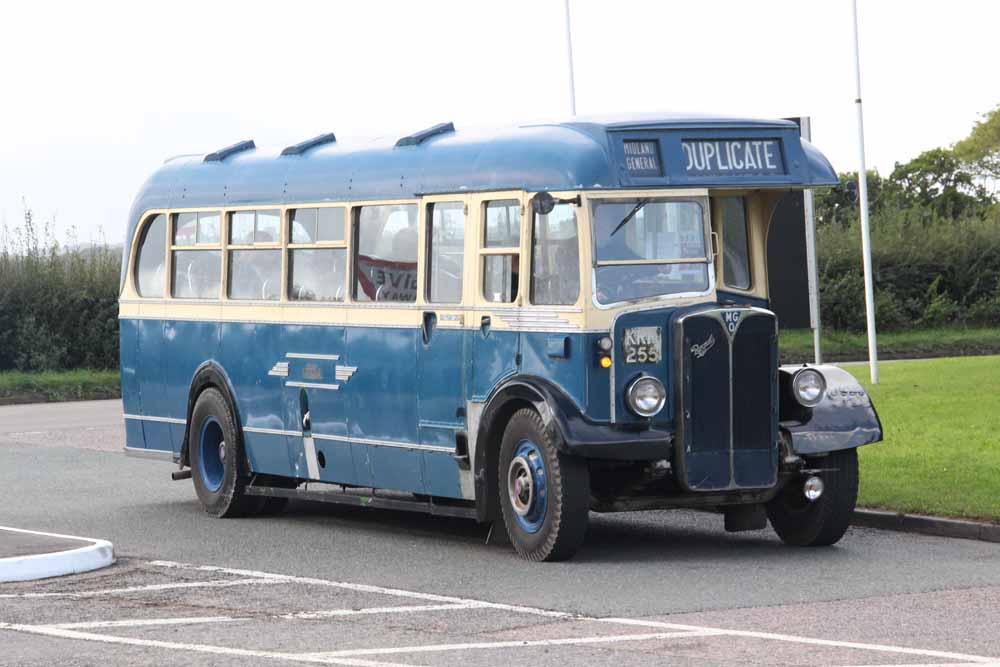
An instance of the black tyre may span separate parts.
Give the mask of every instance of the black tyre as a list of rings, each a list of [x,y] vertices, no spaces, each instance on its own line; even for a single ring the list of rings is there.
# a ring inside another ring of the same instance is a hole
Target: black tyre
[[[523,558],[534,561],[555,561],[571,558],[583,543],[587,531],[590,495],[588,469],[585,461],[559,453],[553,436],[547,435],[539,416],[533,409],[521,409],[512,416],[504,432],[499,456],[498,475],[499,500],[505,525],[512,544]]]
[[[842,538],[848,528],[856,505],[859,475],[856,448],[831,453],[826,457],[814,461],[816,467],[824,470],[818,474],[824,483],[823,493],[816,501],[810,502],[803,493],[804,477],[787,485],[783,491],[767,504],[767,514],[773,528],[784,543],[795,546],[826,546],[834,544]]]
[[[264,498],[246,496],[245,491],[248,481],[244,464],[244,454],[241,430],[227,401],[216,388],[208,388],[200,394],[193,410],[189,435],[189,458],[196,492],[207,513],[219,517],[245,516],[258,512],[264,504]]]

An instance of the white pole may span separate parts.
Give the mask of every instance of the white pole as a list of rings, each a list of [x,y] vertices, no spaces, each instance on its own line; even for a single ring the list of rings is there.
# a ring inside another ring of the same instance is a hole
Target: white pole
[[[571,30],[570,11],[570,4],[569,0],[564,0],[565,10],[566,36],[568,67],[569,86],[570,108],[572,117],[576,115],[575,87]]]
[[[864,140],[863,115],[861,93],[860,64],[858,28],[857,0],[852,0],[856,96],[855,101],[857,112],[859,162],[858,183],[865,288],[866,310],[870,373],[871,382],[876,385],[879,381],[878,374],[876,336],[869,223]]]
[[[814,364],[822,364],[820,306],[818,288],[818,272],[816,252],[816,236],[813,189],[806,189],[803,194],[807,267],[807,284],[810,315],[810,325],[813,331],[814,345]],[[811,117],[800,117],[800,134],[806,141],[811,141]]]

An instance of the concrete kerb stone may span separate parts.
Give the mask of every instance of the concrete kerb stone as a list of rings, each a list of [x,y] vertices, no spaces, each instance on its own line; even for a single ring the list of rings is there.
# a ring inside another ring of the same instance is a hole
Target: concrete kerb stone
[[[86,572],[109,566],[115,562],[113,545],[105,540],[64,535],[0,526],[0,561],[0,582],[20,582]]]
[[[869,509],[856,509],[851,523],[857,526],[945,537],[968,539],[1000,543],[1000,524],[937,517]]]

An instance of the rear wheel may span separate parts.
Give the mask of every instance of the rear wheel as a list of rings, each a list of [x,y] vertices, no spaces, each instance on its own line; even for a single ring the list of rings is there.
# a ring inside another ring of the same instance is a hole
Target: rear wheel
[[[223,395],[216,388],[208,388],[200,394],[193,409],[189,435],[189,456],[196,493],[207,513],[220,517],[244,516],[259,511],[264,502],[262,498],[246,496],[245,491],[248,480],[244,472],[244,455],[241,433],[233,413]]]
[[[816,500],[811,502],[805,496],[803,489],[804,477],[787,485],[782,492],[767,504],[767,514],[773,528],[784,543],[795,546],[827,546],[839,542],[848,528],[855,508],[858,491],[858,465],[856,448],[832,453],[816,462],[816,467],[823,469],[818,474],[824,485],[823,494]]]
[[[534,561],[551,561],[569,559],[583,543],[587,530],[590,494],[588,469],[584,461],[558,452],[553,436],[547,435],[539,415],[533,409],[521,409],[512,416],[503,434],[498,467],[498,487],[504,523],[513,546],[523,558]]]

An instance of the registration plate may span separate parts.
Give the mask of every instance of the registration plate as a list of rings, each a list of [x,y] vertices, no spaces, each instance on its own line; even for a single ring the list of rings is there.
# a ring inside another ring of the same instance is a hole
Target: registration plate
[[[650,326],[652,327],[643,327],[625,328],[623,342],[623,351],[626,364],[631,364],[639,363],[643,364],[659,362],[662,358],[661,327]]]

